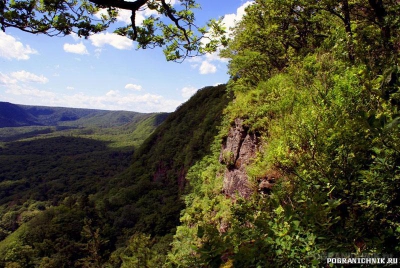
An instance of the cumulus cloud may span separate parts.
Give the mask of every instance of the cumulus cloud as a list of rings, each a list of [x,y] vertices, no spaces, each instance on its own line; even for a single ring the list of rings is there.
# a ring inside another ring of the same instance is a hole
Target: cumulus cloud
[[[70,44],[68,43],[64,44],[63,48],[65,52],[78,54],[82,55],[89,54],[85,45],[81,42],[77,44]]]
[[[120,92],[115,90],[111,90],[107,92],[106,95],[106,96],[111,97],[116,97],[119,93]]]
[[[30,47],[29,45],[25,45],[18,41],[12,36],[0,31],[0,57],[5,58],[9,60],[14,59],[21,60],[25,60],[29,59],[31,54],[38,54],[38,52]]]
[[[135,20],[135,24],[138,25],[142,25],[142,24],[144,20],[152,15],[154,16],[158,16],[158,12],[154,10],[151,10],[147,8],[143,8],[145,9],[140,10],[136,13]],[[119,10],[117,21],[120,21],[126,24],[131,24],[131,11],[127,10]]]
[[[4,74],[0,72],[0,85],[7,85],[14,84],[18,81],[15,79],[14,79],[8,75]]]
[[[118,10],[117,22],[118,21],[123,22],[127,24],[130,24],[131,23],[131,19],[130,19],[132,12],[128,10],[125,10],[122,9]]]
[[[211,63],[207,61],[203,61],[201,65],[200,66],[199,70],[200,74],[208,74],[215,73],[217,71],[217,67]]]
[[[7,85],[5,92],[2,96],[2,101],[16,102],[23,104],[31,105],[33,103],[36,105],[53,106],[86,108],[95,109],[120,110],[125,110],[148,113],[153,112],[173,112],[183,101],[168,99],[163,96],[155,94],[128,94],[125,92],[117,90],[111,90],[102,95],[95,96],[86,94],[81,92],[65,94],[59,94],[46,90],[40,90],[27,85],[17,83],[15,84]],[[0,73],[0,79],[2,77]]]
[[[229,36],[232,32],[231,28],[235,26],[243,17],[245,14],[245,9],[249,6],[255,2],[253,1],[247,1],[237,9],[236,14],[229,14],[225,15],[222,21],[222,22],[225,26],[227,29],[227,33]]]
[[[66,89],[69,90],[74,90],[75,88],[71,86],[67,86]]]
[[[208,54],[200,58],[190,61],[196,64],[191,64],[192,68],[199,68],[199,74],[209,74],[217,72],[217,67],[211,63],[216,61],[224,63],[224,64],[228,62],[228,59],[222,58],[219,55],[219,49],[216,52]],[[221,23],[226,27],[227,31],[226,35],[229,37],[232,33],[232,28],[242,19],[245,14],[245,8],[254,3],[253,1],[248,1],[237,9],[236,13],[228,14],[225,15]],[[205,38],[203,45],[207,43],[208,38]],[[208,36],[213,36],[210,32]],[[197,63],[201,61],[201,64],[197,64]]]
[[[62,102],[56,105],[74,107],[91,108],[115,110],[127,110],[141,112],[173,112],[181,103],[181,101],[166,98],[160,95],[146,93],[142,95],[134,94],[125,94],[117,90],[110,90],[105,95],[99,96],[90,96],[80,93],[73,95],[65,95],[62,100]]]
[[[185,87],[181,89],[181,94],[183,98],[188,99],[197,92],[197,89],[193,87]]]
[[[36,98],[49,100],[47,99],[52,99],[56,98],[56,94],[52,92],[38,89],[26,86],[15,85],[10,87],[5,91],[8,94],[16,95],[20,96],[22,95],[28,97],[29,99]]]
[[[151,16],[153,16],[157,17],[158,15],[157,11],[148,9],[147,8],[142,11],[139,11],[136,15],[135,21],[136,25],[142,25],[143,21],[147,18]]]
[[[38,75],[22,70],[23,71],[14,72],[7,74],[0,73],[0,86],[5,88],[4,93],[2,96],[2,100],[12,102],[24,104],[39,104],[48,105],[48,100],[51,100],[51,103],[56,98],[56,94],[54,92],[38,89],[32,85],[43,84],[48,83],[48,79],[42,75]]]
[[[6,74],[0,73],[0,84],[7,85],[15,84],[20,82],[25,83],[39,83],[44,84],[48,82],[48,79],[42,75],[39,76],[35,74],[22,70],[23,71],[13,72],[8,75]]]
[[[125,87],[125,89],[129,89],[133,90],[140,91],[143,89],[141,85],[131,84],[127,84]]]
[[[108,33],[101,33],[90,36],[89,38],[93,45],[97,47],[102,47],[105,45],[110,45],[118,49],[123,50],[128,50],[132,48],[133,46],[133,41],[129,39],[126,37],[118,35],[114,33],[110,33],[106,32]]]
[[[24,82],[42,83],[43,84],[48,82],[48,79],[42,75],[39,76],[29,72],[22,70],[23,71],[13,72],[12,71],[11,76],[19,81]]]

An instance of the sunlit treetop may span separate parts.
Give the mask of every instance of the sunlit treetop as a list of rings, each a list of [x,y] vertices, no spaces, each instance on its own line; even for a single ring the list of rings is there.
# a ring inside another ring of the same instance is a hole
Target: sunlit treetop
[[[174,61],[181,61],[187,58],[215,51],[217,47],[227,41],[224,35],[224,29],[218,21],[212,20],[204,27],[196,26],[194,9],[199,7],[195,0],[178,0],[174,6],[167,0],[138,0],[134,1],[112,0],[0,0],[0,26],[3,32],[8,28],[16,28],[25,32],[36,34],[45,34],[51,36],[64,36],[73,33],[86,38],[92,34],[104,31],[115,21],[120,10],[128,10],[132,12],[131,19],[131,24],[118,28],[113,32],[127,37],[137,42],[139,47],[144,49],[158,47],[163,47],[166,59]],[[138,12],[149,8],[156,14],[145,19],[141,25],[134,22]],[[103,9],[107,9],[106,15],[98,12]]]

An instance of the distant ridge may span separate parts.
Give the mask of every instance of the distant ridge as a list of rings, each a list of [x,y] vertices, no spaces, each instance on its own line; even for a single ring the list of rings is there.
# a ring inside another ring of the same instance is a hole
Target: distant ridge
[[[113,111],[93,109],[70,108],[60,107],[50,107],[14,104],[7,102],[0,102],[0,128],[9,127],[34,126],[65,126],[78,127],[89,124],[94,126],[105,127],[119,126],[126,124],[149,114],[125,111]]]
[[[8,127],[29,126],[40,125],[40,123],[36,120],[37,119],[24,109],[21,106],[6,102],[0,102],[0,128],[4,127]]]

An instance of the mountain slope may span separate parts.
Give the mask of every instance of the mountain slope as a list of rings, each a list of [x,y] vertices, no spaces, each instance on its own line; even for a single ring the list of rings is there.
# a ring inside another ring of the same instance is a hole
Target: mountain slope
[[[133,163],[128,170],[114,180],[106,198],[107,204],[114,213],[115,224],[121,228],[132,228],[136,231],[150,233],[154,235],[165,235],[173,231],[177,225],[182,204],[180,197],[184,190],[186,172],[194,163],[209,152],[211,143],[218,130],[223,109],[229,101],[226,92],[226,85],[221,85],[216,87],[207,87],[200,90],[189,100],[168,117],[144,143],[135,153],[133,157]],[[135,220],[128,221],[134,215]],[[125,214],[132,214],[129,218]]]
[[[225,84],[215,87],[208,87],[198,91],[193,97],[165,119],[166,114],[155,114],[144,119],[133,126],[125,125],[112,128],[101,129],[105,138],[107,133],[111,138],[117,132],[125,138],[134,139],[147,132],[157,125],[161,124],[132,155],[127,155],[128,151],[117,152],[112,150],[106,138],[102,141],[87,138],[96,136],[96,133],[82,133],[77,137],[71,136],[42,138],[37,140],[10,143],[9,147],[2,149],[3,160],[8,161],[3,167],[11,167],[3,173],[1,183],[3,206],[0,206],[0,236],[5,240],[0,241],[0,266],[17,264],[23,267],[39,266],[48,267],[99,267],[106,264],[110,267],[136,267],[131,256],[131,241],[135,241],[141,245],[134,246],[135,250],[150,250],[154,256],[151,267],[157,267],[164,259],[176,226],[179,222],[179,214],[183,204],[181,198],[185,186],[184,177],[189,167],[210,151],[209,147],[214,135],[218,132],[222,111],[228,102]],[[129,165],[127,169],[121,173],[116,173]],[[88,131],[78,129],[73,131]]]
[[[6,102],[0,102],[0,128],[3,127],[29,126],[36,125],[40,125],[38,124],[40,123],[36,122],[36,118],[20,106]]]
[[[93,126],[102,127],[106,127],[119,126],[133,121],[137,117],[141,117],[147,115],[142,113],[123,111],[112,111],[93,109],[85,109],[73,108],[20,105],[4,102],[0,102],[0,128],[6,127],[29,126],[58,126],[81,127]]]
[[[400,6],[393,1],[282,1],[264,0],[255,2],[246,8],[246,14],[233,31],[235,35],[222,55],[230,58],[229,71],[233,78],[227,87],[234,95],[234,99],[224,111],[226,124],[220,129],[223,139],[217,138],[213,152],[192,167],[187,176],[193,190],[185,197],[185,208],[169,256],[170,267],[336,267],[332,262],[344,261],[337,266],[350,267],[363,266],[360,262],[355,265],[355,259],[394,257],[400,251],[400,113],[400,23],[396,19],[400,11]]]

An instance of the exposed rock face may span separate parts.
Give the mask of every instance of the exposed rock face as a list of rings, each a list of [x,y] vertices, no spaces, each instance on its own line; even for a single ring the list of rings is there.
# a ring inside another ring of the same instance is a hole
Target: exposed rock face
[[[259,184],[258,187],[258,192],[260,192],[262,194],[271,194],[273,187],[278,179],[282,177],[281,173],[275,170],[268,170],[262,178],[258,178],[257,180]]]
[[[248,132],[248,129],[243,126],[243,119],[235,119],[235,125],[231,127],[227,138],[224,140],[219,160],[222,163],[226,164],[227,168],[225,172],[223,186],[223,192],[228,196],[234,197],[236,193],[245,198],[249,197],[256,189],[249,184],[248,177],[246,173],[246,167],[256,155],[257,150],[258,140],[256,135]]]

